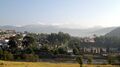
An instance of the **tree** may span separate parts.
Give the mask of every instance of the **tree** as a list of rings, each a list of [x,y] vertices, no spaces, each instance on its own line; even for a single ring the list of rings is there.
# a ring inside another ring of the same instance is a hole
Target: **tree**
[[[58,41],[57,34],[55,33],[50,33],[52,34],[48,35],[47,40],[48,40],[50,45],[55,48],[58,48],[59,44],[58,46],[59,42]]]
[[[55,33],[50,33],[52,34],[48,35],[47,39],[49,42],[49,44],[55,48],[57,48],[62,45],[64,45],[69,41],[70,37],[70,35],[62,32],[57,33],[59,34]]]
[[[71,37],[70,41],[69,39],[68,47],[70,48],[74,48],[78,47],[79,49],[80,43],[80,39],[75,37]]]
[[[37,43],[35,39],[33,38],[35,37],[30,36],[26,36],[23,38],[22,45],[25,49],[26,48],[30,47],[33,48],[37,48]]]
[[[59,43],[63,44],[67,42],[68,40],[69,42],[70,36],[70,35],[66,33],[60,32],[59,32],[57,37],[59,42]]]
[[[88,56],[87,59],[88,64],[92,64],[93,57],[92,56]]]
[[[61,54],[66,54],[67,52],[65,48],[61,47],[59,48],[58,49],[58,53]]]
[[[82,67],[83,63],[82,56],[80,56],[76,58],[76,60],[80,65],[80,67]]]
[[[10,37],[9,39],[8,46],[9,44],[9,49],[13,54],[14,52],[18,47],[18,39],[15,37]]]
[[[23,54],[34,54],[34,52],[32,48],[29,47],[23,50]]]
[[[7,51],[4,51],[3,54],[3,59],[6,60],[13,60],[14,58],[13,54]]]
[[[77,48],[73,48],[73,54],[75,55],[79,55],[79,50]]]
[[[49,50],[47,45],[43,45],[40,49],[40,51],[44,52],[48,52]]]

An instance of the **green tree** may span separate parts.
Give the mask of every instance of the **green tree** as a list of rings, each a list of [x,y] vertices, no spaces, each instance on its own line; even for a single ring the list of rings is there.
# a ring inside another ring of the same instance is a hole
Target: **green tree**
[[[87,59],[88,64],[92,64],[93,56],[88,56]]]
[[[25,54],[34,54],[34,52],[32,48],[28,47],[29,48],[24,49],[22,53]]]
[[[80,39],[75,37],[71,37],[71,38],[68,43],[68,47],[71,48],[79,48],[80,44]]]
[[[10,37],[9,39],[8,46],[9,44],[9,48],[13,53],[18,47],[17,41],[18,42],[16,38],[17,37]]]
[[[73,54],[75,55],[79,55],[79,50],[77,48],[73,48]]]
[[[82,56],[80,56],[76,58],[76,60],[80,65],[80,67],[82,67],[83,63]]]
[[[61,47],[59,48],[58,49],[58,53],[61,54],[66,54],[67,52],[65,48]]]
[[[4,51],[3,54],[3,59],[6,60],[14,60],[14,58],[13,54],[7,51]]]
[[[57,48],[62,45],[62,46],[66,44],[69,40],[70,39],[70,35],[62,32],[58,32],[60,33],[52,33],[49,35],[48,35],[47,39],[49,43],[49,44],[55,48]]]
[[[46,52],[50,51],[49,50],[47,45],[43,45],[40,49],[40,51],[44,51],[43,52],[45,51]]]
[[[33,48],[37,48],[37,43],[35,39],[33,38],[35,37],[29,36],[25,36],[23,39],[22,44],[24,48],[28,48],[29,47]]]

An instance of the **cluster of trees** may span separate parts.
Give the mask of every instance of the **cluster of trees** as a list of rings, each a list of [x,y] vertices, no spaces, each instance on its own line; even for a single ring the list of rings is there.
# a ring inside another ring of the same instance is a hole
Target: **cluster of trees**
[[[2,45],[0,51],[0,59],[7,60],[5,59],[12,60],[21,60],[32,61],[36,61],[40,58],[51,58],[55,55],[62,54],[67,54],[67,44],[70,38],[70,35],[66,33],[60,32],[59,33],[43,34],[28,33],[27,35],[23,37],[22,34],[19,34],[13,37],[11,37],[10,36],[9,41],[7,46]]]
[[[95,44],[94,42],[95,46],[100,47],[116,47],[116,48],[120,47],[120,38],[119,37],[115,37],[103,36],[99,36],[101,37],[97,37],[93,40],[95,40]]]

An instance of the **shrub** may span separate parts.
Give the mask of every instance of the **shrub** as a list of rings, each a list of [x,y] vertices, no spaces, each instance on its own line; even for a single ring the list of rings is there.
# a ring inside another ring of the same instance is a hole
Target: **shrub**
[[[88,56],[87,59],[88,64],[92,64],[93,57],[92,56]]]
[[[58,48],[58,53],[61,54],[66,54],[68,52],[64,49],[66,48]]]
[[[13,54],[7,51],[2,52],[5,53],[3,55],[3,59],[6,60],[14,60],[14,58]]]
[[[23,57],[24,60],[29,61],[38,61],[39,58],[38,55],[32,54],[24,54]]]
[[[115,60],[115,57],[114,57],[110,55],[108,55],[107,58],[107,60],[109,64],[113,64]]]
[[[120,55],[118,56],[117,57],[117,58],[120,63]]]
[[[3,59],[3,50],[0,50],[0,59]]]

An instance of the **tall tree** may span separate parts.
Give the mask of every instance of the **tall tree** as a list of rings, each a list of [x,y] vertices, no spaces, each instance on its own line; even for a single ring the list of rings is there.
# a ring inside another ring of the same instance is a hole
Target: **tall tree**
[[[37,47],[37,43],[34,38],[35,37],[29,36],[25,36],[23,39],[22,44],[24,48],[32,47],[36,48]]]
[[[76,60],[80,65],[80,67],[82,67],[83,63],[82,56],[80,56],[76,58]]]
[[[9,46],[9,50],[14,53],[14,52],[18,47],[18,39],[15,37],[10,37],[9,40],[8,44]]]

